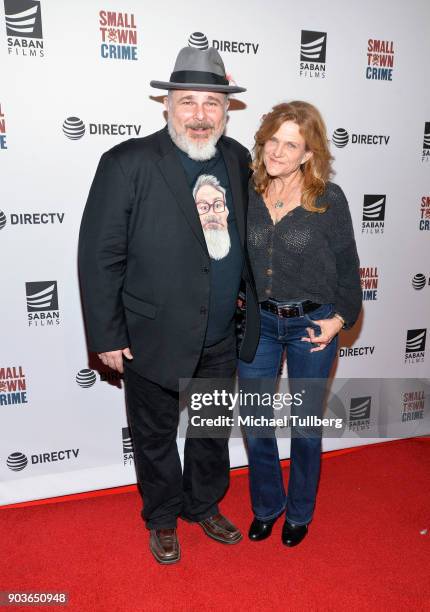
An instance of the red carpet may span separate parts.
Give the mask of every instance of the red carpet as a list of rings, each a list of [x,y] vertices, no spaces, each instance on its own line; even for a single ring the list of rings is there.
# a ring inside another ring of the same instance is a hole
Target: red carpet
[[[417,438],[363,447],[324,460],[316,514],[308,535],[300,546],[289,550],[280,544],[281,520],[275,527],[271,538],[261,543],[251,543],[246,538],[237,546],[224,546],[208,539],[199,526],[180,522],[178,530],[182,549],[182,560],[175,566],[159,566],[148,551],[148,535],[139,517],[140,499],[135,492],[1,510],[0,591],[67,591],[71,600],[66,607],[15,607],[10,610],[45,610],[127,612],[142,611],[307,610],[430,610],[430,438]],[[233,476],[229,492],[221,510],[246,532],[252,517],[249,505],[246,474]]]

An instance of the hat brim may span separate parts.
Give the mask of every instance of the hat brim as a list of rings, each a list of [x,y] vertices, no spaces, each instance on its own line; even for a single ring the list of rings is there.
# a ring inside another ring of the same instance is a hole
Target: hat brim
[[[152,80],[150,82],[150,86],[158,89],[173,90],[186,90],[205,91],[223,93],[236,93],[245,92],[246,88],[237,86],[193,83],[177,83]]]

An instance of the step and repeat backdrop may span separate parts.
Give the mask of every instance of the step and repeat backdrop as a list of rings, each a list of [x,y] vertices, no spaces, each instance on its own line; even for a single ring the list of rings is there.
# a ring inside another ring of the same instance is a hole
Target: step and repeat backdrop
[[[429,386],[430,366],[430,94],[426,61],[430,54],[430,5],[425,0],[365,0],[297,3],[290,0],[250,0],[236,3],[225,0],[206,6],[196,0],[187,0],[186,6],[171,0],[159,4],[134,0],[0,0],[0,248],[2,265],[0,315],[0,504],[4,504],[136,482],[132,445],[127,425],[122,378],[87,353],[79,292],[76,257],[79,223],[100,154],[124,139],[141,137],[161,128],[165,123],[159,90],[149,88],[150,79],[168,80],[179,48],[203,38],[220,51],[231,79],[249,89],[234,98],[226,132],[250,148],[262,114],[281,101],[300,99],[316,104],[325,118],[334,161],[335,181],[342,186],[350,205],[361,263],[363,313],[354,330],[341,334],[335,377],[342,379],[344,436],[324,440],[324,450],[430,432]],[[248,461],[241,438],[231,439],[231,466],[244,465]],[[289,455],[288,440],[281,440],[282,456]]]

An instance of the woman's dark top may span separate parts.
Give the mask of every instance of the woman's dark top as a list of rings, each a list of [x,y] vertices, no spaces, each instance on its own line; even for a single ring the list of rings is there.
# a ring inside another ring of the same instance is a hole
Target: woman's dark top
[[[255,192],[251,178],[249,186],[248,233],[248,248],[260,303],[270,298],[284,302],[308,300],[318,303],[334,303],[336,312],[344,318],[347,327],[351,327],[356,320],[361,308],[362,297],[359,270],[359,262],[348,203],[342,189],[336,184],[328,182],[324,194],[317,198],[316,204],[329,206],[324,213],[310,212],[300,206],[286,214],[278,223],[274,224],[261,195]]]

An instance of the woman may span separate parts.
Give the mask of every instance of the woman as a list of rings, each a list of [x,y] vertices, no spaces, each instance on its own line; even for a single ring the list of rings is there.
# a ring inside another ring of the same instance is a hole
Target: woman
[[[239,362],[239,375],[243,387],[247,379],[277,379],[285,349],[290,386],[299,378],[326,380],[336,355],[338,331],[353,326],[361,308],[361,292],[358,259],[348,204],[340,187],[329,181],[331,156],[329,151],[325,125],[317,108],[305,102],[295,101],[277,105],[264,117],[255,137],[253,176],[250,181],[250,196],[248,216],[248,247],[261,309],[261,335],[255,358],[251,363]],[[251,497],[255,517],[249,531],[250,540],[257,541],[268,537],[277,518],[285,513],[282,541],[286,546],[296,546],[304,538],[313,515],[320,469],[321,434],[308,436],[298,429],[293,429],[291,443],[291,464],[287,496],[284,489],[275,435],[264,437],[247,433]],[[306,403],[306,413],[322,417],[325,386],[314,382]]]

